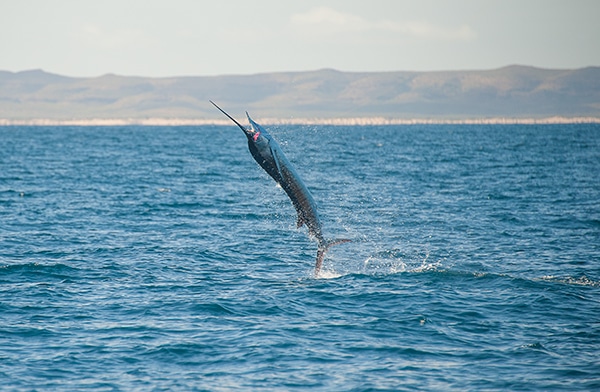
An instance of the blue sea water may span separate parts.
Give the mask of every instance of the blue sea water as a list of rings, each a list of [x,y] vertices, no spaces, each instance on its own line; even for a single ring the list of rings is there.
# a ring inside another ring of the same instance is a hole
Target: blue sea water
[[[600,124],[542,125],[278,126],[268,127],[311,190],[319,206],[326,237],[351,238],[354,242],[334,247],[327,256],[321,277],[312,276],[317,244],[308,239],[305,228],[295,229],[295,213],[287,197],[250,157],[243,134],[233,126],[167,127],[0,127],[0,390],[183,390],[187,391],[270,390],[600,390]]]

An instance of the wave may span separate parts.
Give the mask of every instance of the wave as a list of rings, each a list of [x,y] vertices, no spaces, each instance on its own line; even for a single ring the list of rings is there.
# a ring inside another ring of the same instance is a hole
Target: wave
[[[568,285],[583,286],[596,287],[600,287],[600,280],[595,280],[588,277],[584,275],[577,277],[570,276],[562,277],[547,275],[538,279],[541,281],[554,282]]]
[[[20,263],[0,265],[0,280],[9,279],[13,277],[19,277],[24,279],[28,277],[41,277],[50,278],[58,280],[68,279],[80,274],[80,269],[61,263],[49,264],[45,264],[34,262],[29,262],[27,263]]]

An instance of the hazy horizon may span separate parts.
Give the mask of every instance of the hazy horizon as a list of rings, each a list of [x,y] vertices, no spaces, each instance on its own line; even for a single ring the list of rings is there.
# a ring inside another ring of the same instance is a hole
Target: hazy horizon
[[[224,74],[195,74],[159,76],[153,76],[121,74],[110,72],[102,74],[89,76],[76,76],[52,72],[42,68],[34,68],[18,70],[14,70],[0,69],[0,72],[9,72],[14,74],[18,74],[32,72],[42,72],[47,74],[76,79],[91,79],[109,76],[128,77],[135,78],[162,79],[188,77],[206,77],[210,78],[215,77],[247,76],[273,74],[302,73],[310,72],[331,71],[343,73],[434,73],[459,72],[478,72],[493,71],[511,67],[523,67],[541,70],[566,71],[600,67],[600,65],[593,65],[581,67],[569,68],[560,68],[538,67],[527,64],[508,64],[494,68],[474,69],[444,69],[428,71],[407,70],[403,69],[382,71],[348,71],[326,67],[317,69],[297,70],[287,70],[268,72],[236,73]]]
[[[209,78],[216,77],[228,77],[273,74],[316,72],[324,71],[328,70],[343,73],[434,73],[459,72],[478,72],[493,71],[511,67],[523,67],[541,70],[558,71],[566,71],[600,67],[600,65],[592,65],[580,67],[566,68],[561,68],[539,67],[527,64],[507,64],[501,66],[492,68],[470,69],[444,69],[428,71],[423,71],[402,69],[382,71],[348,71],[327,67],[315,69],[299,70],[286,70],[269,72],[265,71],[248,73],[201,74],[194,74],[158,76],[151,76],[127,74],[121,74],[110,72],[102,74],[89,76],[75,76],[67,74],[52,72],[42,68],[34,68],[18,70],[14,70],[0,69],[0,72],[8,72],[16,74],[31,72],[42,72],[47,74],[70,78],[85,79],[91,79],[109,76],[128,77],[135,78],[162,79],[188,77],[205,77]]]
[[[106,76],[94,78],[72,78],[35,71],[18,74],[0,73],[0,119],[15,120],[69,120],[112,119],[146,121],[153,119],[196,120],[220,118],[209,100],[221,103],[234,113],[249,111],[265,118],[302,120],[304,124],[316,119],[342,119],[369,118],[385,123],[388,119],[459,120],[489,118],[543,119],[550,117],[599,117],[600,88],[600,67],[571,70],[547,70],[530,67],[513,66],[489,71],[433,72],[347,73],[328,70],[290,73],[269,73],[249,75],[155,78],[116,76]]]

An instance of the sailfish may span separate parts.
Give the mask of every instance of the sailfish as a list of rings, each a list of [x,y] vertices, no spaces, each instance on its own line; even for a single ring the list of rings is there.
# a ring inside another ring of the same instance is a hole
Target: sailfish
[[[249,129],[243,126],[236,120],[212,101],[210,101],[214,106],[237,125],[247,137],[249,150],[255,160],[281,187],[289,197],[297,213],[297,229],[305,225],[308,230],[308,234],[317,241],[318,247],[315,265],[315,276],[318,276],[326,253],[331,246],[352,241],[348,239],[340,239],[328,240],[323,237],[322,227],[317,210],[317,206],[310,192],[305,184],[285,155],[276,140],[261,126],[254,121],[246,111],[246,115],[250,125]]]

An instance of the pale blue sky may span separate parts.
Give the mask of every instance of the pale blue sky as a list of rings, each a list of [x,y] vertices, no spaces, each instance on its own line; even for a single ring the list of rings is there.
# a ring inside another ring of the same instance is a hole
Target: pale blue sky
[[[71,76],[97,76],[108,73],[124,75],[157,76],[245,74],[279,71],[295,71],[332,68],[344,71],[437,70],[490,69],[512,64],[530,65],[548,68],[576,68],[600,64],[600,0],[365,0],[361,1],[335,0],[284,1],[280,0],[101,0],[0,0],[0,70],[17,71],[40,68],[50,72]]]

